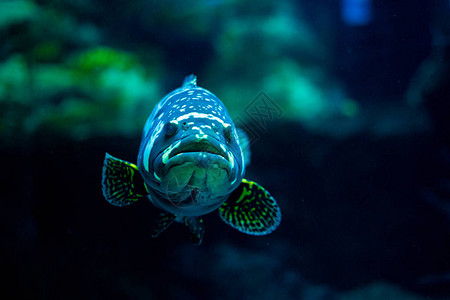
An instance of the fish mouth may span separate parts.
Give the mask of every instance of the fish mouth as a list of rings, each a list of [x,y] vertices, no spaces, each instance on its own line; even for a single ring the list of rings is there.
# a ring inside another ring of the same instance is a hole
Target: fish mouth
[[[152,190],[155,195],[151,197],[156,205],[168,211],[185,215],[198,215],[207,213],[217,208],[226,198],[230,191],[230,185],[235,183],[238,177],[238,165],[233,154],[224,143],[212,136],[204,135],[200,138],[196,135],[192,135],[173,142],[159,154],[154,162],[155,170],[154,174],[155,178]]]
[[[228,159],[226,148],[220,142],[216,142],[212,139],[204,139],[206,138],[200,140],[191,142],[181,143],[179,146],[172,149],[168,152],[168,160],[175,156],[181,153],[196,152],[203,152],[218,155],[226,159]],[[164,158],[164,152],[163,155]]]
[[[172,144],[163,151],[161,155],[161,161],[164,166],[164,174],[167,174],[170,168],[188,162],[196,163],[197,166],[201,168],[214,167],[224,168],[230,176],[231,170],[235,164],[235,160],[233,154],[227,149],[223,143],[214,138],[208,136],[201,139],[194,139],[187,138],[178,141]]]

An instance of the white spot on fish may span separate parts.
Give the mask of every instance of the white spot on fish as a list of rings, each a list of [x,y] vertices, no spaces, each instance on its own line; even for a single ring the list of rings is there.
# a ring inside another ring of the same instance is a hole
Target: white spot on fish
[[[162,157],[162,163],[165,164],[166,164],[169,158],[170,153],[176,148],[180,145],[181,141],[179,141],[174,144],[170,145],[169,147],[164,150]]]
[[[155,171],[154,174],[153,174],[156,179],[161,182],[161,179],[156,173]]]
[[[230,162],[231,166],[231,169],[233,169],[234,165],[234,159],[232,153],[228,151],[227,154],[228,154],[228,158]]]
[[[194,126],[190,129],[195,130],[196,130],[200,132],[200,134],[204,134],[204,133],[199,127],[195,126]]]
[[[231,126],[230,124],[223,122],[225,121],[213,115],[209,114],[193,112],[190,113],[186,114],[185,114],[177,118],[177,121],[180,121],[185,120],[191,118],[204,118],[217,121],[218,122],[225,126]]]
[[[220,144],[220,146],[224,152],[228,152],[227,151],[224,145],[222,144]]]

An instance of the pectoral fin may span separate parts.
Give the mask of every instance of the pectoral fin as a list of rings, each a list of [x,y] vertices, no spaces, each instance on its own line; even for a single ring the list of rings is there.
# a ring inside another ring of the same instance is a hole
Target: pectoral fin
[[[102,176],[102,191],[106,200],[113,205],[118,206],[124,206],[132,204],[145,197],[147,193],[145,187],[144,182],[140,174],[139,174],[137,166],[131,163],[114,157],[106,153],[104,161]]]
[[[244,178],[236,190],[234,190],[227,200],[219,208],[219,214],[223,221],[231,226],[244,233],[252,235],[265,235],[270,233],[277,228],[281,220],[281,212],[274,198],[261,186],[255,182],[248,181]]]

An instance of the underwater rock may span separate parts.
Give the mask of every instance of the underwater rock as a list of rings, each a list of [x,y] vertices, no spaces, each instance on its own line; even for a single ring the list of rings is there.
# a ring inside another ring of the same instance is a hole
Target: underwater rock
[[[29,134],[45,130],[57,133],[66,134],[77,139],[114,133],[124,134],[137,134],[149,112],[159,98],[159,86],[155,78],[143,69],[134,56],[126,52],[103,47],[86,50],[68,57],[66,63],[60,64],[44,63],[30,66],[23,55],[13,56],[0,65],[0,103],[5,109],[1,112],[4,116],[0,122],[0,135]]]
[[[39,12],[38,6],[32,1],[22,0],[17,0],[13,1],[0,1],[0,31],[11,26],[31,21]]]
[[[306,22],[301,10],[292,3],[288,2],[281,3],[266,3],[264,10],[250,18],[246,18],[237,13],[234,17],[222,20],[222,25],[213,41],[215,56],[207,70],[206,80],[217,94],[221,95],[229,108],[231,115],[248,120],[246,115],[241,112],[253,104],[261,90],[265,91],[272,101],[278,105],[284,113],[283,117],[298,121],[312,129],[325,119],[335,115],[346,116],[343,111],[347,108],[345,113],[352,115],[358,113],[358,106],[355,100],[348,99],[345,92],[320,66],[329,59],[331,53],[325,46],[327,40],[322,36],[317,35],[313,28]],[[242,55],[249,52],[252,55]],[[218,68],[221,72],[217,73]]]
[[[358,300],[362,299],[367,300],[375,300],[386,299],[393,300],[397,299],[399,300],[403,299],[414,300],[422,300],[429,299],[429,297],[424,297],[417,295],[402,288],[393,284],[385,282],[376,282],[345,292],[335,298],[337,300]]]
[[[434,25],[431,31],[433,35],[432,51],[428,58],[423,61],[412,80],[407,95],[408,104],[427,113],[431,129],[434,135],[433,148],[429,154],[432,159],[433,172],[426,175],[426,181],[422,189],[423,198],[434,206],[438,210],[446,214],[449,221],[450,219],[450,182],[448,175],[450,172],[450,119],[449,117],[450,107],[450,20],[448,17],[449,8],[448,3],[440,2],[435,8],[434,13]]]

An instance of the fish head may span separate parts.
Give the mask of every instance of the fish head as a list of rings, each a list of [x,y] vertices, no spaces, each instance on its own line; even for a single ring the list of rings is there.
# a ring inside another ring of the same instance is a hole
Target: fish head
[[[171,117],[161,119],[157,136],[152,141],[152,148],[148,151],[151,153],[145,156],[145,149],[142,159],[149,159],[146,163],[148,170],[144,166],[143,177],[149,187],[151,200],[155,205],[174,214],[188,216],[203,215],[216,209],[226,200],[228,196],[240,183],[244,174],[244,158],[235,127],[227,112],[225,118],[201,111],[192,111],[185,114],[167,114]]]

